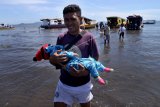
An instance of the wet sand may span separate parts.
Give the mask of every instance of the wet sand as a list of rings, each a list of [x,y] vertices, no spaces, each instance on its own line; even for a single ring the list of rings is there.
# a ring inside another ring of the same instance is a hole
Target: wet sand
[[[99,85],[92,80],[94,84],[93,90],[94,98],[91,103],[92,107],[160,107],[160,73],[159,69],[160,63],[160,52],[158,47],[160,46],[159,25],[152,26],[152,25],[143,27],[145,28],[141,31],[128,31],[126,32],[124,41],[119,41],[117,31],[112,29],[111,34],[111,41],[110,46],[104,46],[102,37],[97,30],[93,29],[90,30],[95,36],[100,54],[100,61],[106,66],[114,68],[116,72],[108,73],[99,73],[102,77],[109,81],[109,85],[103,86]],[[36,63],[31,60],[38,47],[45,43],[55,43],[57,34],[65,30],[41,30],[40,32],[35,28],[29,28],[24,31],[22,27],[20,27],[13,31],[6,31],[0,32],[0,73],[0,107],[54,107],[52,100],[59,75],[59,70],[55,70],[54,66],[50,65],[47,61],[42,61]],[[148,30],[152,28],[152,30]]]

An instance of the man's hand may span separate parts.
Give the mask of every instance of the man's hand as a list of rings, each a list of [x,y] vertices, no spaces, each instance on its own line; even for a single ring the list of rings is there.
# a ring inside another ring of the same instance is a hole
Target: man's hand
[[[49,60],[52,65],[59,64],[63,62],[66,62],[68,59],[65,54],[57,54],[59,53],[63,50],[58,50],[58,51],[54,53],[54,54],[50,56]]]
[[[73,67],[70,68],[70,74],[73,76],[80,77],[81,76],[85,76],[89,74],[89,73],[85,68],[83,65],[79,64],[79,68],[81,69],[78,70]]]

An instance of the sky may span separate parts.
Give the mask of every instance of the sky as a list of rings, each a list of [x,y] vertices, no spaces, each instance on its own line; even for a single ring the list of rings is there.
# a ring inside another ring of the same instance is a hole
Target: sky
[[[47,18],[63,18],[63,13],[62,15],[63,9],[64,7],[70,4],[78,4],[81,8],[82,12],[82,16],[98,21],[107,21],[106,17],[112,16],[116,16],[124,18],[128,17],[127,16],[135,14],[136,15],[141,15],[145,21],[146,20],[151,19],[160,20],[160,0],[0,0],[0,23],[9,24],[29,23],[40,22],[40,19]]]

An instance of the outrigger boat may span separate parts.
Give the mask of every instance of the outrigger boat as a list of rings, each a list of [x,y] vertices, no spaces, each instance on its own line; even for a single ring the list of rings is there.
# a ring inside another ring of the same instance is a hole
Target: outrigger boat
[[[46,29],[59,28],[65,28],[66,27],[63,20],[59,18],[54,18],[56,19],[42,19],[40,20],[44,23],[39,27]]]
[[[81,29],[84,29],[95,28],[96,24],[96,20],[94,20],[84,17],[82,17],[82,24],[80,26]]]
[[[110,25],[110,28],[117,28],[122,24],[126,25],[124,24],[126,24],[126,20],[123,18],[115,16],[110,16],[112,17],[106,17],[107,19],[107,23],[109,27]]]
[[[8,30],[13,29],[16,28],[11,25],[0,24],[0,30]]]
[[[132,15],[127,17],[126,29],[129,30],[139,30],[143,28],[143,18],[139,15]]]
[[[144,19],[143,24],[155,24],[156,22],[156,20],[145,20]]]

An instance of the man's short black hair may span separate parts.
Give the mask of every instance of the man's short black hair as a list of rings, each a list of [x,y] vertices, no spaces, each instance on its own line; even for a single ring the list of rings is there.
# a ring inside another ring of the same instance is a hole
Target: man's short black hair
[[[69,13],[75,12],[79,12],[79,13],[81,17],[81,9],[78,5],[74,4],[69,4],[71,5],[66,6],[63,11],[63,15]]]

